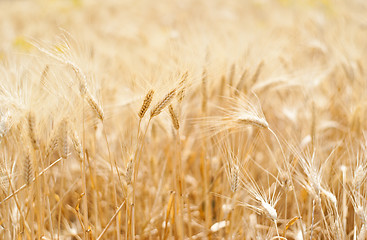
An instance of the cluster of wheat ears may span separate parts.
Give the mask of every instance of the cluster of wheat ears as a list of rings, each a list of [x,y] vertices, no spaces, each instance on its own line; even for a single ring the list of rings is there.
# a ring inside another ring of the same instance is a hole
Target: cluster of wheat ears
[[[83,0],[0,1],[0,239],[296,239],[366,239],[367,225],[367,19],[367,4],[362,0],[345,1],[339,0],[314,1],[310,0],[196,1],[148,1],[111,0],[100,2]]]

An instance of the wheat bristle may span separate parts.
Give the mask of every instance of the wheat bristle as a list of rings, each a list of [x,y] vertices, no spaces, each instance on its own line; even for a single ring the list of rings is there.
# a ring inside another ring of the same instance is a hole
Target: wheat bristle
[[[176,89],[174,89],[166,95],[156,106],[152,109],[150,118],[154,118],[152,117],[159,115],[164,108],[169,104],[175,95],[176,93]]]
[[[139,114],[139,118],[143,118],[151,103],[153,98],[154,92],[154,90],[150,90],[146,95],[140,110],[138,116]]]

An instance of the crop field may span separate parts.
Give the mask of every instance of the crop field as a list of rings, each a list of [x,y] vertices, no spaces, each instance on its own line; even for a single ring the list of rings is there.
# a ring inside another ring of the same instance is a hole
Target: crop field
[[[0,239],[84,239],[88,240],[107,239],[247,239],[260,240],[367,239],[367,2],[362,0],[126,0],[0,0]]]

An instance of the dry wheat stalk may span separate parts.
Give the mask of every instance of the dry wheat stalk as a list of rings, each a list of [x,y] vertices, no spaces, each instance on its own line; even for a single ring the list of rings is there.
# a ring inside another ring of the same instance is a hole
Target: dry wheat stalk
[[[146,95],[140,110],[138,115],[139,115],[140,120],[142,118],[143,118],[151,103],[153,98],[154,92],[154,90],[150,90]]]
[[[150,118],[154,118],[152,117],[159,115],[164,108],[171,102],[176,93],[176,89],[174,89],[166,95],[161,101],[157,103],[153,109],[152,109]]]

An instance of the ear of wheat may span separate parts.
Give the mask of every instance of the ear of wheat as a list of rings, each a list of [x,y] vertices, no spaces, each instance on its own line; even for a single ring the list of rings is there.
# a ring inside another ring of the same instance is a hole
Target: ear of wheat
[[[68,154],[69,149],[68,144],[68,124],[66,119],[63,119],[60,124],[59,129],[58,142],[59,150],[60,154],[63,159],[66,159]]]
[[[1,115],[0,120],[0,143],[2,139],[6,134],[7,134],[9,130],[11,125],[10,120],[10,114],[9,112],[5,112],[7,113]]]
[[[85,96],[87,101],[90,106],[94,111],[99,119],[102,121],[104,120],[104,113],[102,108],[97,102],[91,94],[87,91]]]
[[[180,104],[183,100],[185,96],[186,84],[188,76],[188,72],[186,72],[182,75],[181,80],[179,83],[179,86],[178,87],[179,91],[177,95],[178,99],[178,101]]]
[[[75,152],[76,150],[77,156],[80,158],[78,159],[83,159],[83,150],[82,145],[80,141],[79,137],[76,131],[74,130],[71,134],[71,138],[73,145]]]
[[[38,147],[38,142],[36,136],[35,117],[32,111],[31,110],[28,114],[27,118],[28,126],[28,132],[29,138],[31,142],[32,147],[36,150],[39,146]]]
[[[140,110],[138,116],[139,114],[139,118],[143,118],[151,103],[153,98],[154,92],[154,90],[150,90],[146,95]]]
[[[232,192],[236,192],[238,188],[239,182],[239,169],[238,165],[234,163],[232,167],[230,169],[230,178],[231,188]]]
[[[125,182],[126,180],[127,185],[131,185],[132,181],[133,171],[133,160],[131,159],[128,163],[126,169],[125,178]]]
[[[180,126],[179,125],[178,117],[177,116],[172,106],[173,105],[169,105],[169,111],[173,125],[176,130],[178,130]]]
[[[33,170],[32,165],[29,154],[26,154],[24,161],[23,171],[23,175],[26,185],[28,186],[30,185],[33,178]]]
[[[244,113],[239,113],[237,116],[237,120],[239,124],[250,125],[252,125],[260,128],[264,128],[266,129],[270,127],[265,119],[259,116],[252,114],[247,113],[249,112],[242,112]]]
[[[150,118],[152,118],[160,114],[163,109],[171,102],[176,93],[176,89],[174,89],[168,93],[160,102],[158,102],[152,110],[151,113]]]

